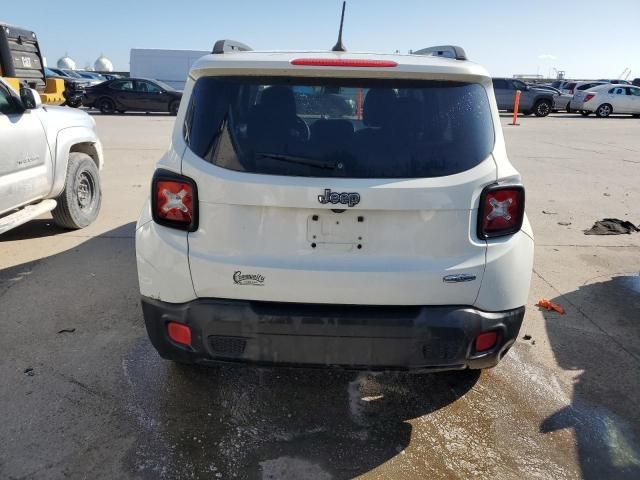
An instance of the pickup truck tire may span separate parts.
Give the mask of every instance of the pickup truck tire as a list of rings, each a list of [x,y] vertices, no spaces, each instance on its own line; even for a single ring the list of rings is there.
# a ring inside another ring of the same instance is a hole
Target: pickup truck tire
[[[101,194],[99,174],[93,159],[86,154],[78,152],[72,152],[69,156],[65,185],[64,190],[57,199],[57,206],[52,212],[53,219],[58,226],[69,229],[78,229],[86,227],[95,220],[99,212],[101,204]]]
[[[539,100],[534,107],[534,114],[538,117],[544,117],[548,116],[552,109],[552,103],[548,100]]]

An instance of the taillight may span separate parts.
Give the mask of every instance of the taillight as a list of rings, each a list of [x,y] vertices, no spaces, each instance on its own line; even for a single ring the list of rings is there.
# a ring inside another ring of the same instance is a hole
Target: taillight
[[[525,196],[524,187],[517,185],[492,185],[485,188],[481,194],[478,218],[478,237],[485,239],[513,234],[520,230],[522,225],[524,216]]]
[[[595,94],[587,94],[584,99],[584,102],[588,102],[589,101],[595,97]]]
[[[197,191],[195,182],[189,178],[164,170],[157,170],[152,180],[151,203],[153,220],[160,225],[194,232],[198,228]]]

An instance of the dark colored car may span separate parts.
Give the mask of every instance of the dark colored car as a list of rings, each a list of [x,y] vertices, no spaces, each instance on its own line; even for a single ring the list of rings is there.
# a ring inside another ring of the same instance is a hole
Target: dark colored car
[[[84,91],[89,85],[87,81],[75,78],[63,73],[60,69],[54,69],[46,67],[44,69],[45,79],[49,78],[60,79],[64,81],[65,87],[63,94],[65,101],[64,105],[76,108],[82,106],[82,98],[84,94]]]
[[[551,91],[530,86],[519,80],[507,78],[493,78],[493,85],[497,103],[499,110],[513,111],[516,91],[521,91],[519,107],[522,114],[529,114],[533,113],[537,116],[542,117],[546,116],[553,110],[554,104],[554,98],[558,95]]]
[[[104,114],[123,113],[127,111],[160,112],[167,112],[173,115],[177,115],[182,93],[159,81],[139,78],[123,78],[106,81],[100,84],[86,89],[83,99],[83,105],[99,109]]]

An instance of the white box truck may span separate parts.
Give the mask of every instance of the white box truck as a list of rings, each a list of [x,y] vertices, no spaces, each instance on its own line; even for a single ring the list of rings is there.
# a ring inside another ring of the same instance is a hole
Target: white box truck
[[[130,54],[130,76],[136,78],[148,78],[162,81],[179,90],[182,90],[185,84],[188,73],[192,65],[201,57],[210,53],[209,51],[187,50],[145,49],[131,49]]]

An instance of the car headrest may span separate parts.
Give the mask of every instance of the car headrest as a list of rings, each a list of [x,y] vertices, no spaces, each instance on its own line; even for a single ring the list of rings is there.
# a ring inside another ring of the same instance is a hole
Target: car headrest
[[[380,127],[389,122],[394,108],[397,96],[395,91],[391,89],[372,88],[367,93],[363,105],[363,123],[369,127]]]
[[[263,90],[261,95],[260,104],[263,110],[269,110],[273,112],[278,112],[279,116],[296,116],[296,107],[294,94],[290,87],[277,85],[268,87]]]

